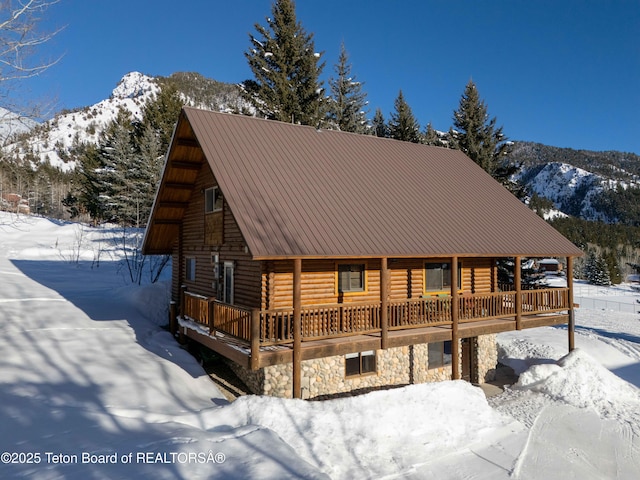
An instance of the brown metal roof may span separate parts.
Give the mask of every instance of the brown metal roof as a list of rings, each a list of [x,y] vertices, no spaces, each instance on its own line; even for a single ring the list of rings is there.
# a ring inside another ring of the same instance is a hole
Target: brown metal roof
[[[581,256],[581,251],[506,190],[460,151],[334,131],[329,131],[248,117],[185,108],[177,127],[165,170],[166,175],[180,140],[178,132],[191,130],[227,201],[254,258],[313,257],[359,257],[508,256]],[[157,230],[146,234],[145,245],[150,254],[164,242],[151,239],[161,233]],[[150,228],[154,228],[160,202],[157,197]],[[164,193],[161,185],[158,198]]]

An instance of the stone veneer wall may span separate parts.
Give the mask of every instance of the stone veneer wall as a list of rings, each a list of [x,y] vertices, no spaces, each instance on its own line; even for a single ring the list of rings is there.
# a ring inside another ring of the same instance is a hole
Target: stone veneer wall
[[[428,344],[415,345],[391,348],[384,350],[376,350],[376,373],[353,377],[345,377],[345,356],[341,355],[302,361],[301,368],[301,376],[302,398],[308,398],[383,387],[451,380],[451,365],[434,368],[428,368]],[[246,369],[232,362],[228,362],[232,369],[255,394],[288,398],[292,398],[292,385],[293,371],[291,363],[265,367],[256,371]],[[478,336],[477,345],[478,357],[474,363],[478,369],[477,375],[481,383],[493,379],[497,362],[497,352],[494,335]]]
[[[498,361],[498,355],[496,343],[496,334],[490,334],[476,337],[477,347],[477,360],[476,364],[478,372],[477,371],[477,376],[479,383],[483,383],[495,380],[496,376],[496,368]]]

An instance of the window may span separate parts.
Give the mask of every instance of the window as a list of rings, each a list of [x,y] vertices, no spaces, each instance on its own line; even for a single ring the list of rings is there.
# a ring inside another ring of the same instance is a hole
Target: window
[[[338,264],[338,293],[353,292],[361,292],[365,291],[365,264]]]
[[[194,257],[187,257],[186,260],[186,274],[185,276],[187,281],[195,281],[196,279],[196,258]]]
[[[443,341],[445,342],[428,343],[428,369],[442,367],[446,365],[450,365],[452,361],[451,348],[451,341]]]
[[[440,292],[449,291],[451,288],[451,264],[449,263],[435,262],[425,263],[425,288],[426,292]],[[458,289],[461,289],[461,267],[458,263]]]
[[[364,351],[366,352],[347,354],[345,357],[345,376],[349,377],[352,376],[357,376],[365,374],[376,373],[376,356],[375,351]]]
[[[223,202],[223,198],[219,188],[217,187],[213,187],[205,190],[205,213],[212,213],[222,211]]]

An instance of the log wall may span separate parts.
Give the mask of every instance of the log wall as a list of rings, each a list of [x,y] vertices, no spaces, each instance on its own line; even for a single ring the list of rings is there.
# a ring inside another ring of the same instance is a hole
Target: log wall
[[[183,221],[181,257],[174,251],[174,262],[181,258],[182,262],[174,263],[174,270],[179,272],[179,278],[174,274],[172,292],[179,290],[180,285],[184,284],[188,290],[207,296],[216,297],[218,288],[222,288],[222,284],[217,284],[214,275],[213,254],[219,254],[219,271],[222,276],[224,262],[235,261],[234,274],[234,304],[256,308],[260,307],[260,282],[261,266],[260,262],[252,260],[239,228],[226,202],[223,206],[222,218],[223,224],[223,241],[221,246],[205,244],[205,229],[208,218],[204,212],[204,190],[218,184],[208,166],[204,165],[192,193]],[[186,258],[196,258],[196,281],[186,281]]]
[[[376,302],[380,300],[380,259],[355,259],[351,262],[340,260],[303,260],[301,280],[302,296],[302,306],[342,303],[365,302]],[[292,308],[293,288],[293,260],[263,261],[262,274],[262,286],[261,309]],[[424,287],[424,269],[425,259],[393,259],[388,262],[389,274],[389,300],[393,301],[411,298],[420,298],[425,295]],[[469,293],[488,293],[494,291],[496,275],[493,260],[483,258],[461,259],[462,277],[462,291]],[[366,287],[365,292],[339,293],[337,285],[337,268],[340,263],[365,263],[366,273]],[[448,259],[432,259],[428,261],[448,261]]]

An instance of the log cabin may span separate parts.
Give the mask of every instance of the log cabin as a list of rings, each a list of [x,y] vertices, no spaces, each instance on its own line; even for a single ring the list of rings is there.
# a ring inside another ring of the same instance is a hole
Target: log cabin
[[[254,393],[285,397],[312,398],[367,389],[460,378],[479,383],[493,379],[497,361],[495,335],[500,332],[563,324],[568,326],[568,348],[573,349],[573,284],[569,274],[566,288],[526,290],[521,287],[521,260],[527,258],[560,258],[571,273],[573,259],[583,253],[460,151],[184,107],[176,125],[143,243],[144,254],[170,254],[172,258],[170,325],[184,339],[204,345],[223,356]],[[513,264],[512,282],[506,286],[498,280],[498,264]]]

